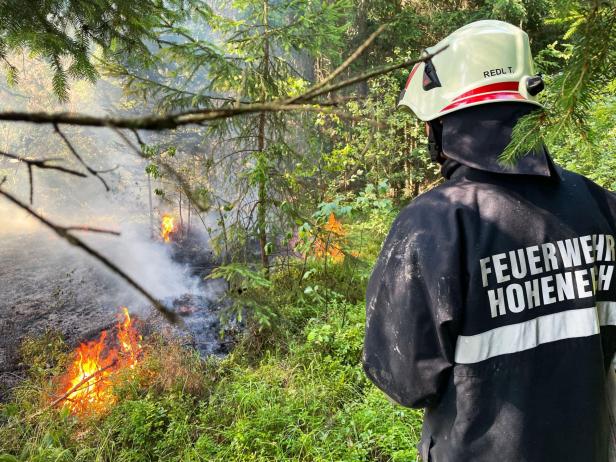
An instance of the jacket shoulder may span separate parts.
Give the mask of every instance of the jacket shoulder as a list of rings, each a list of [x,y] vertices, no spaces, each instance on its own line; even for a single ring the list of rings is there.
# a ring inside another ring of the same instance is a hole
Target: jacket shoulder
[[[477,208],[477,198],[478,190],[482,188],[482,184],[461,180],[450,180],[432,189],[421,194],[414,199],[400,211],[396,219],[396,223],[400,224],[404,223],[414,227],[422,225],[424,223],[432,226],[440,224],[450,223],[455,217],[461,209],[468,210]]]

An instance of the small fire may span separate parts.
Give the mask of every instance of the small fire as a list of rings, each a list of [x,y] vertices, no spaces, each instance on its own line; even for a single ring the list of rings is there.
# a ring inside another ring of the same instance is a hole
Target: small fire
[[[62,394],[66,396],[67,405],[73,413],[100,412],[116,401],[112,391],[112,379],[114,374],[121,370],[133,369],[138,362],[142,352],[141,337],[133,325],[127,308],[122,306],[123,318],[118,321],[116,338],[111,340],[108,331],[103,331],[98,339],[80,344],[75,351],[75,358],[64,378]]]
[[[174,221],[174,217],[168,214],[164,214],[162,218],[161,225],[161,236],[166,243],[170,242],[170,235],[176,231],[176,227]]]
[[[344,253],[337,243],[346,234],[340,221],[336,219],[334,212],[330,213],[328,221],[324,228],[329,234],[327,242],[320,238],[315,239],[314,250],[317,257],[321,257],[327,256],[331,257],[334,262],[342,262],[344,259]]]

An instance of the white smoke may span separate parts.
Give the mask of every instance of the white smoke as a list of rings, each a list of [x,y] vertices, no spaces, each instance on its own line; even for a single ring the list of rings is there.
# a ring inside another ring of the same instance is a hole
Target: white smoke
[[[171,259],[171,247],[163,243],[158,236],[159,213],[169,207],[153,196],[154,206],[151,218],[148,203],[151,192],[145,168],[148,163],[136,154],[117,133],[107,129],[60,127],[89,166],[97,169],[116,169],[102,175],[111,190],[107,191],[97,177],[80,178],[49,170],[33,169],[34,191],[33,208],[58,225],[83,225],[121,231],[120,236],[78,232],[78,236],[112,261],[155,297],[166,300],[198,291],[199,280],[191,276],[189,269]],[[20,87],[9,90],[0,75],[0,96],[3,110],[20,110],[75,111],[103,116],[122,111],[122,92],[108,80],[101,80],[94,85],[79,82],[73,84],[70,102],[59,105],[49,89],[49,73],[44,64],[33,60],[22,68]],[[53,259],[64,265],[96,268],[93,279],[108,271],[91,257],[58,238],[41,224],[0,196],[0,237],[8,248],[10,239],[18,239],[18,245],[41,249],[33,254],[24,252],[22,258],[7,262],[0,246],[0,263],[41,271],[55,271],[40,263],[39,259]],[[1,123],[0,128],[0,149],[17,155],[42,159],[61,158],[61,164],[85,173],[84,167],[70,155],[63,141],[51,126],[38,126],[29,124]],[[26,164],[0,158],[0,178],[7,177],[3,188],[24,202],[29,202],[29,179]],[[114,283],[111,299],[122,305],[144,306],[146,300],[119,277],[107,274]],[[6,281],[2,284],[19,284],[19,281]],[[96,280],[83,283],[96,284]]]

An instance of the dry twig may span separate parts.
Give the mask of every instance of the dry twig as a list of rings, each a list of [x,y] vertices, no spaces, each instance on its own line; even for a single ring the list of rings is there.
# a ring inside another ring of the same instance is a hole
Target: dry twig
[[[55,170],[72,175],[82,177],[87,177],[84,173],[62,166],[49,163],[58,161],[60,159],[30,159],[4,152],[0,152],[0,156],[25,163],[27,165],[29,181],[30,204],[33,204],[33,167],[44,169]]]
[[[57,398],[53,401],[45,408],[38,412],[42,412],[55,406],[61,402],[65,400],[72,394],[80,390],[83,385],[85,385],[93,379],[98,376],[103,372],[113,367],[118,363],[116,359],[106,366],[85,377],[79,382],[62,395]],[[89,386],[93,384],[88,384]]]
[[[36,412],[27,416],[21,420],[13,423],[8,427],[30,420],[43,414],[50,409],[54,407],[61,402],[65,400],[71,401],[69,396],[77,391],[85,384],[91,380],[99,375],[106,370],[114,366],[117,361],[113,361],[113,362],[106,366],[102,368],[87,376],[61,396],[57,398],[48,405]]]
[[[86,169],[90,174],[97,177],[102,183],[107,191],[111,190],[108,185],[104,179],[100,175],[101,171],[98,171],[92,168],[86,163],[66,136],[60,129],[58,124],[54,122],[54,129],[62,139],[72,154]],[[110,169],[109,171],[114,169]]]

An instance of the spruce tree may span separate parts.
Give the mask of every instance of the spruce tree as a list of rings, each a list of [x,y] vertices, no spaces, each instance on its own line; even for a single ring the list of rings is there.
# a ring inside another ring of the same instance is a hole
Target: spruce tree
[[[597,119],[595,113],[599,110],[599,116],[614,112],[614,89],[616,85],[616,75],[614,71],[616,64],[616,4],[612,2],[592,2],[568,0],[556,0],[553,5],[554,19],[548,22],[563,26],[566,30],[561,40],[552,44],[540,53],[537,61],[546,81],[546,91],[539,96],[546,109],[537,111],[522,119],[514,129],[512,141],[500,159],[506,163],[514,162],[521,156],[533,151],[535,147],[545,142],[548,148],[566,146],[594,158],[594,165],[605,165],[605,161],[614,161],[605,153],[606,147],[597,141],[605,138],[595,129],[604,130],[610,125]]]
[[[147,41],[156,40],[156,32],[160,24],[186,16],[188,9],[182,0],[47,0],[27,3],[22,0],[0,0],[0,58],[8,72],[9,83],[16,84],[19,78],[16,66],[12,62],[11,52],[21,50],[44,59],[53,70],[53,88],[56,95],[62,101],[67,100],[68,82],[70,78],[84,78],[94,82],[98,74],[92,59],[93,48],[98,45],[103,54],[110,56],[118,54],[147,52]]]
[[[157,42],[157,48],[146,61],[115,62],[107,65],[107,72],[123,79],[128,95],[143,97],[145,101],[155,101],[152,108],[160,111],[189,110],[269,101],[298,94],[310,84],[314,60],[320,56],[337,56],[342,50],[350,3],[346,0],[301,0],[290,2],[267,0],[237,0],[230,6],[201,4],[191,21],[168,23],[163,38]],[[314,174],[317,154],[313,148],[314,139],[302,129],[307,126],[314,127],[316,119],[314,115],[262,113],[220,120],[199,131],[203,137],[198,149],[193,147],[188,156],[200,157],[203,168],[202,174],[209,178],[209,204],[224,204],[220,219],[231,221],[220,226],[225,230],[224,238],[257,239],[263,269],[269,271],[269,257],[283,229],[289,222],[288,212],[298,195],[306,195],[300,182]],[[224,175],[227,179],[224,185],[218,180]]]

